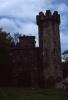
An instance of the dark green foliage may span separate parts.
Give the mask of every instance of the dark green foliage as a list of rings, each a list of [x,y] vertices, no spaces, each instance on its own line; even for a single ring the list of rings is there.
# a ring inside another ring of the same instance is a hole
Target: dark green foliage
[[[66,50],[61,54],[68,54],[68,50]]]
[[[7,84],[9,79],[9,75],[10,71],[9,72],[10,69],[9,64],[10,64],[8,52],[9,52],[9,49],[7,49],[11,47],[12,39],[12,38],[10,34],[10,33],[3,32],[1,28],[0,31],[0,86],[6,85],[5,86],[9,84]]]
[[[3,32],[0,28],[0,47],[10,47],[12,42],[12,37],[11,37],[10,33]]]

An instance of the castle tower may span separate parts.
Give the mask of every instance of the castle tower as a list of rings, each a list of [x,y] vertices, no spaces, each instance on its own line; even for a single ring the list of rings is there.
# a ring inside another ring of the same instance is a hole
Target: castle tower
[[[38,13],[40,14],[36,16],[37,23],[39,32],[39,40],[40,56],[41,64],[40,69],[42,69],[40,73],[42,77],[40,77],[43,83],[45,83],[42,85],[47,86],[49,83],[49,87],[51,85],[55,85],[52,83],[56,83],[55,82],[60,80],[62,78],[61,63],[61,56],[60,41],[59,27],[60,21],[60,16],[56,10],[52,15],[50,11],[51,10],[47,10],[45,14],[42,12]]]

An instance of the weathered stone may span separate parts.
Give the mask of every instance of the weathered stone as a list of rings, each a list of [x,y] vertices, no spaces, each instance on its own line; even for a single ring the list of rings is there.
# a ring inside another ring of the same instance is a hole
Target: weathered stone
[[[39,13],[39,15],[37,15],[36,20],[38,26],[39,36],[39,47],[35,47],[35,36],[24,36],[19,38],[20,41],[19,42],[16,46],[8,48],[8,52],[9,58],[8,56],[9,65],[7,63],[8,68],[9,66],[9,71],[7,68],[9,74],[6,75],[9,75],[9,78],[7,78],[9,84],[13,86],[17,86],[30,87],[34,88],[39,87],[54,87],[56,83],[57,82],[61,81],[62,77],[61,62],[61,57],[60,40],[60,33],[59,28],[60,20],[60,16],[56,10],[52,15],[50,11],[51,10],[47,10],[45,14],[42,12]],[[8,72],[6,71],[4,75]],[[1,83],[1,79],[0,81]]]

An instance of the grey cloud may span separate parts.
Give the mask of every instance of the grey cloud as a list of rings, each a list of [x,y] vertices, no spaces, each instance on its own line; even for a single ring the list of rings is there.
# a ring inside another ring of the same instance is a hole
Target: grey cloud
[[[14,32],[15,33],[19,31],[17,26],[14,22],[13,20],[5,19],[6,18],[0,20],[0,27],[4,29],[2,30],[13,33]]]
[[[68,6],[64,1],[64,3],[60,0],[60,2],[59,2],[55,0],[0,0],[0,27],[3,27],[3,29],[9,32],[14,33],[19,32],[23,34],[28,34],[26,35],[30,34],[35,35],[37,37],[36,39],[38,42],[38,36],[38,31],[36,23],[36,14],[37,16],[38,12],[42,11],[45,12],[46,9],[51,9],[52,11],[57,10],[58,10],[61,15],[61,32],[63,35],[61,36],[62,48],[65,48],[64,44],[65,45],[67,46],[67,41],[65,40],[66,36],[68,30],[66,26],[68,25],[67,22],[68,24]],[[37,41],[37,45],[38,43]],[[67,36],[68,38],[68,35]]]

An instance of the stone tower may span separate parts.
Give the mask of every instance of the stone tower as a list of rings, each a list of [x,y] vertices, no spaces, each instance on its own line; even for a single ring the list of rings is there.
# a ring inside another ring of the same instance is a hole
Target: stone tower
[[[50,11],[51,10],[47,10],[45,14],[42,12],[38,13],[40,14],[36,16],[37,26],[38,24],[39,36],[39,40],[40,56],[41,63],[40,66],[40,77],[41,75],[40,79],[42,83],[43,87],[44,85],[45,87],[54,85],[54,84],[62,79],[62,75],[61,64],[61,56],[60,41],[60,36],[59,32],[60,33],[59,29],[60,21],[60,16],[57,11],[54,11],[53,15]]]

